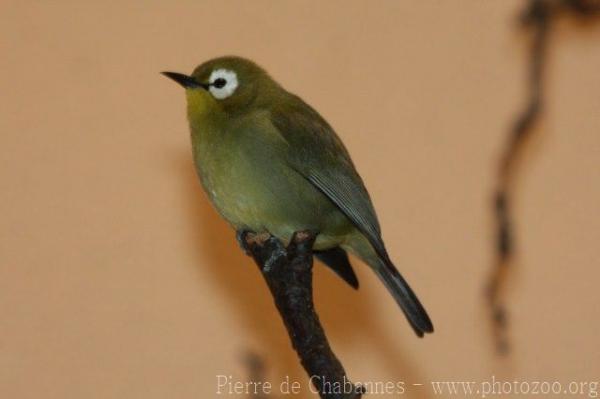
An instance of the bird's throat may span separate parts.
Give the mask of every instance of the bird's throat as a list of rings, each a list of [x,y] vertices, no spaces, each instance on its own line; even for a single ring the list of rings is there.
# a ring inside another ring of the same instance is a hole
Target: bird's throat
[[[220,111],[214,99],[205,89],[186,89],[187,105],[187,112],[189,121],[193,125],[203,125],[207,123],[212,119],[219,117]]]

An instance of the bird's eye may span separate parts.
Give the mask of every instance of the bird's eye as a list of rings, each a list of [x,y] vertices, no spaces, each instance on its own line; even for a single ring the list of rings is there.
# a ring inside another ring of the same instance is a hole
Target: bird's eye
[[[209,91],[216,99],[221,100],[226,98],[230,96],[234,93],[238,86],[238,81],[237,74],[233,71],[225,69],[215,69],[211,74],[209,78]]]
[[[227,83],[226,79],[222,78],[217,78],[212,85],[215,87],[219,89],[224,87]]]

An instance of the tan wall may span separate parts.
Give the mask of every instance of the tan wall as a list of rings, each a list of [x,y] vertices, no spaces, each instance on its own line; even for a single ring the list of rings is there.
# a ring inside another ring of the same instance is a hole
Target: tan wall
[[[189,71],[200,62],[225,53],[248,56],[266,67],[278,80],[319,109],[344,139],[374,199],[391,254],[429,308],[437,330],[434,335],[417,341],[391,299],[365,267],[356,267],[363,287],[355,293],[319,266],[316,273],[317,305],[333,345],[354,380],[417,383],[446,379],[485,381],[493,376],[514,380],[587,381],[600,379],[599,309],[600,245],[600,26],[579,27],[563,20],[555,33],[548,74],[548,113],[528,150],[517,184],[516,210],[520,252],[509,300],[514,351],[509,361],[495,358],[481,293],[492,258],[490,202],[496,164],[513,117],[523,104],[527,37],[517,32],[514,23],[521,1],[462,1],[296,2],[290,1],[134,2],[88,5],[72,2],[1,2],[0,16],[0,398],[213,398],[217,373],[247,378],[242,354],[250,350],[267,357],[270,381],[278,382],[287,374],[306,383],[265,287],[253,264],[239,252],[232,232],[210,207],[196,180],[192,167],[182,91],[158,73],[163,70]],[[408,388],[408,397],[432,397],[428,386]]]

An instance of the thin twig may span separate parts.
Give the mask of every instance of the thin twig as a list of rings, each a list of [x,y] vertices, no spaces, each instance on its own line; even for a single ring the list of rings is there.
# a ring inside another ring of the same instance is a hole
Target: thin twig
[[[530,0],[521,18],[523,25],[533,31],[530,58],[528,92],[528,98],[525,108],[518,116],[510,132],[508,144],[501,159],[494,203],[497,231],[497,257],[488,284],[487,293],[488,303],[491,309],[494,334],[498,351],[503,354],[508,352],[509,346],[507,335],[507,315],[502,294],[507,281],[508,269],[514,259],[515,249],[514,231],[511,212],[513,182],[518,159],[523,150],[527,140],[534,130],[536,122],[541,118],[543,107],[543,77],[545,68],[549,34],[555,17],[562,12],[570,12],[581,18],[600,14],[600,0]]]

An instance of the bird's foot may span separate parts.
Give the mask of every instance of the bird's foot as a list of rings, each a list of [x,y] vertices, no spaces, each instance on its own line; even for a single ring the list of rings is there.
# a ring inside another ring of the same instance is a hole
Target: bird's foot
[[[294,233],[287,248],[285,248],[283,243],[278,239],[267,232],[257,233],[247,230],[241,230],[236,233],[237,241],[246,254],[260,260],[263,273],[268,273],[274,270],[279,263],[288,263],[288,259],[297,262],[303,262],[307,258],[312,256],[312,247],[318,233],[310,230],[298,231]]]
[[[252,247],[256,245],[264,246],[264,243],[272,236],[267,232],[257,233],[251,230],[241,229],[236,232],[236,239],[239,245],[244,252],[248,255],[252,255]]]
[[[258,233],[248,230],[240,230],[236,232],[236,238],[241,248],[246,254],[262,260],[262,271],[266,273],[270,272],[273,268],[275,264],[283,258],[287,257],[287,252],[280,240],[279,240],[267,232]]]

